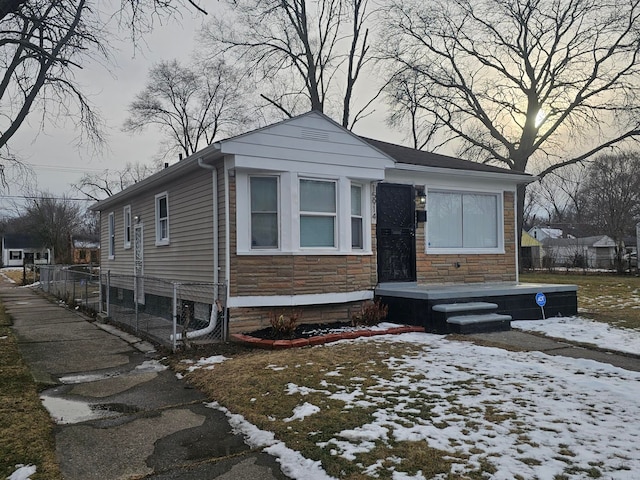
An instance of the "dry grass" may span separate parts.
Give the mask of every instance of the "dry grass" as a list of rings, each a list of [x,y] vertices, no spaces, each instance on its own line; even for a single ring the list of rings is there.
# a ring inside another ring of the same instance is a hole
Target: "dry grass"
[[[391,478],[391,468],[394,464],[401,471],[414,474],[420,470],[426,478],[450,472],[450,466],[455,460],[464,462],[454,450],[447,452],[430,447],[424,442],[401,441],[377,442],[371,450],[357,455],[355,460],[348,460],[332,453],[326,443],[337,436],[342,430],[354,429],[373,422],[375,413],[382,404],[346,409],[343,401],[329,398],[330,394],[352,390],[356,387],[365,390],[376,387],[381,379],[392,383],[394,372],[386,366],[385,360],[391,357],[422,354],[417,348],[409,345],[370,341],[366,343],[334,344],[321,347],[274,351],[255,351],[229,360],[211,370],[197,370],[189,375],[189,381],[231,411],[242,414],[248,421],[262,429],[274,432],[276,437],[307,458],[321,461],[328,474],[340,479],[359,480],[371,477],[363,472],[363,465],[372,465],[382,458],[382,468],[378,472],[381,479]],[[321,409],[321,414],[308,416],[302,421],[287,421],[295,407],[303,402],[308,402]],[[426,419],[431,418],[430,404],[427,397],[416,402],[421,410],[407,415]],[[289,383],[309,388],[308,394],[286,394]],[[387,405],[397,403],[399,394],[391,391],[384,396]],[[338,371],[341,375],[328,377],[326,373]],[[488,464],[482,471],[487,472],[492,469]]]
[[[578,303],[580,315],[588,318],[607,323],[617,327],[640,329],[640,277],[631,275],[625,276],[601,274],[597,275],[569,274],[524,274],[519,278],[523,282],[533,282],[571,284],[578,285]]]
[[[0,310],[0,478],[6,478],[14,471],[17,464],[33,465],[37,466],[37,473],[30,478],[35,479],[57,480],[62,478],[55,456],[55,449],[52,420],[40,401],[37,389],[29,370],[20,355],[15,337],[9,327],[10,323],[2,307]]]
[[[18,285],[27,285],[33,283],[35,278],[35,273],[32,271],[26,271],[26,282],[24,277],[25,273],[21,270],[15,269],[3,269],[2,272],[4,275],[12,280]]]

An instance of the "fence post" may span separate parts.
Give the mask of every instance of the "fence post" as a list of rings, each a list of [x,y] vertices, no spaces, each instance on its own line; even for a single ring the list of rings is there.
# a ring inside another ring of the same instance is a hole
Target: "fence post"
[[[135,332],[138,333],[139,327],[139,318],[138,297],[137,299],[138,292],[137,288],[138,282],[138,276],[134,274],[133,283],[133,290],[134,288],[133,294],[134,302],[135,320],[136,324],[135,328]]]
[[[88,308],[89,306],[89,300],[88,289],[90,276],[89,275],[91,274],[87,274],[85,277],[85,307]]]
[[[102,313],[103,311],[103,302],[102,281],[102,275],[101,270],[98,270],[99,291],[98,302],[99,300],[98,308],[98,312],[96,313]]]
[[[106,297],[106,311],[107,317],[111,317],[110,306],[110,270],[108,270],[107,273]]]
[[[173,283],[172,313],[172,350],[175,354],[176,350],[176,346],[177,324],[177,284]]]

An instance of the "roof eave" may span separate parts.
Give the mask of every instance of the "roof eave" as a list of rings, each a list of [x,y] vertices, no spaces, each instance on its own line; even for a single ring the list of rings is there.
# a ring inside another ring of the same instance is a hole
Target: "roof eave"
[[[151,188],[156,185],[163,183],[176,174],[194,168],[198,168],[198,159],[209,160],[213,160],[223,156],[220,152],[220,144],[216,142],[180,161],[136,183],[113,195],[90,206],[88,210],[95,211],[100,211],[104,210],[112,205],[138,193]]]
[[[526,173],[496,172],[482,171],[466,169],[460,169],[437,167],[419,165],[397,162],[392,168],[400,170],[448,175],[453,176],[472,176],[477,178],[496,179],[505,180],[515,184],[527,184],[536,181],[539,177]]]

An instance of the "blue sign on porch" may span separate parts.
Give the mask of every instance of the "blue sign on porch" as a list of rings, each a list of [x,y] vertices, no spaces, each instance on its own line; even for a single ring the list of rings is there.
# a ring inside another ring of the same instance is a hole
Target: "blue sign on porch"
[[[543,307],[546,305],[546,297],[544,293],[537,293],[535,299],[538,306]]]

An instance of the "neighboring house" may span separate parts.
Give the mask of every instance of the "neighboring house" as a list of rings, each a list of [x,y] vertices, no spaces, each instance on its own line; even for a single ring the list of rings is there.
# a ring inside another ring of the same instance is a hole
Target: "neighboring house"
[[[563,230],[561,229],[546,227],[535,226],[527,232],[535,239],[541,241],[550,238],[554,239],[563,237]]]
[[[542,250],[542,242],[536,239],[524,230],[522,233],[520,246],[522,267],[530,269],[533,268],[542,268],[542,259],[543,255]]]
[[[15,266],[20,266],[34,264],[38,265],[52,263],[53,257],[53,249],[46,246],[34,236],[23,234],[5,234],[2,238],[2,265],[6,267]]]
[[[581,238],[547,238],[542,241],[545,260],[543,260],[545,266],[561,266],[585,268],[592,268],[609,269],[614,268],[616,245],[614,240],[605,235],[600,235]]]
[[[520,317],[536,318],[540,311],[533,300],[538,287],[526,288],[518,284],[515,194],[518,185],[533,180],[529,175],[356,136],[319,112],[312,112],[213,144],[92,207],[101,213],[101,269],[113,273],[111,298],[137,302],[142,310],[170,316],[170,303],[157,297],[171,295],[148,282],[138,282],[138,292],[132,292],[131,284],[114,285],[117,274],[135,274],[181,282],[207,282],[224,283],[231,332],[251,331],[268,325],[269,314],[287,309],[297,309],[306,323],[345,321],[364,302],[379,294],[390,307],[390,320],[428,325],[433,304],[477,298],[494,298],[502,311],[521,311]],[[549,306],[568,314],[576,312],[575,288],[562,287],[548,294]],[[528,307],[518,310],[515,298],[522,298]],[[194,299],[211,305],[212,299]]]
[[[97,265],[100,261],[100,244],[99,237],[88,237],[72,236],[70,240],[71,246],[71,256],[73,264],[92,264]]]

